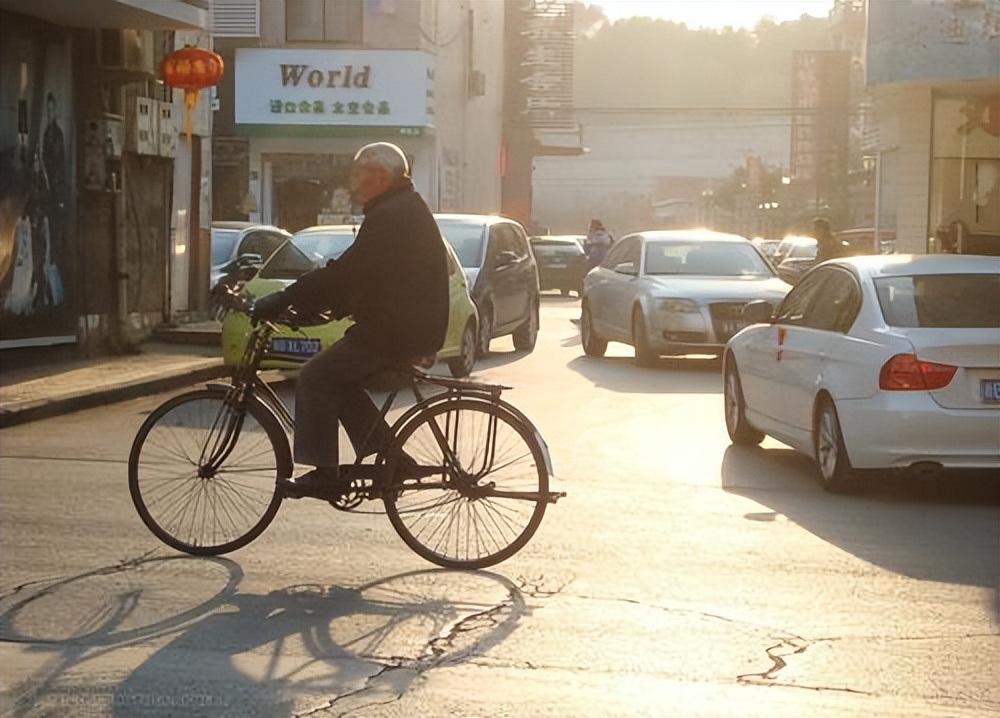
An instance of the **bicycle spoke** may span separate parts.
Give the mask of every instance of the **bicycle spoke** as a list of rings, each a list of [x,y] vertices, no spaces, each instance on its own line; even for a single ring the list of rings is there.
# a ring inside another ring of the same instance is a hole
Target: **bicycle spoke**
[[[385,498],[390,519],[402,538],[421,555],[442,565],[462,567],[485,567],[504,559],[523,546],[537,527],[545,508],[541,496],[547,488],[547,476],[539,461],[533,433],[510,413],[486,401],[460,400],[432,407],[425,418],[419,415],[404,431],[399,441],[400,450],[421,465],[447,465],[446,487],[415,484]],[[489,491],[518,492],[526,493],[525,498],[491,497]]]
[[[272,518],[280,500],[277,490],[278,465],[272,435],[258,420],[251,402],[248,409],[234,410],[223,393],[209,389],[179,396],[153,413],[140,433],[130,461],[130,486],[142,519],[162,540],[189,553],[217,554],[242,545],[262,530]],[[273,435],[284,431],[274,422]]]

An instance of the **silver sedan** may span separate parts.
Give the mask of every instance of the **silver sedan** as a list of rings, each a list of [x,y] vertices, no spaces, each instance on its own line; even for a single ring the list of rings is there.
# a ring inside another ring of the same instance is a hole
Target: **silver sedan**
[[[766,300],[777,304],[790,289],[750,241],[740,236],[704,230],[674,230],[670,231],[647,231],[627,235],[617,242],[600,265],[589,272],[585,280],[582,302],[581,333],[584,352],[590,356],[603,356],[610,340],[634,345],[637,365],[652,365],[660,355],[721,354],[729,338],[743,328],[742,307],[752,300]]]

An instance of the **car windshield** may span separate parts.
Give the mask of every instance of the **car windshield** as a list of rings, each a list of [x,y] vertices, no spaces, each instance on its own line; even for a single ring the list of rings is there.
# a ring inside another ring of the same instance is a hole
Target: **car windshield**
[[[213,266],[219,265],[229,261],[240,232],[240,230],[212,229],[210,234],[211,238],[211,262]]]
[[[532,248],[537,256],[579,256],[583,254],[582,248],[574,242],[557,242],[542,240],[532,241]]]
[[[307,272],[324,265],[328,260],[340,257],[354,242],[355,234],[354,230],[338,230],[340,231],[321,232],[317,231],[296,235],[275,253],[270,260],[262,267],[259,277],[269,279],[295,279]]]
[[[477,269],[482,265],[485,231],[485,225],[481,223],[451,220],[438,220],[438,224],[443,236],[455,251],[463,268]]]
[[[730,241],[720,242],[676,241],[648,241],[645,250],[645,275],[686,275],[771,278],[774,273],[768,264],[749,242]]]
[[[875,285],[882,313],[888,325],[906,328],[1000,328],[1000,276],[993,274],[936,274],[877,278]]]
[[[813,259],[817,256],[818,250],[818,243],[814,242],[810,243],[797,243],[791,246],[786,258],[798,258]]]

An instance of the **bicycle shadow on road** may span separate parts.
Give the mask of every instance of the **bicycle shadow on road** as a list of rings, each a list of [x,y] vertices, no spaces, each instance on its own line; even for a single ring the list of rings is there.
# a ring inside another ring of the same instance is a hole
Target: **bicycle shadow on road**
[[[76,635],[60,637],[26,635],[26,627],[42,627],[41,615],[31,621],[32,597],[21,598],[0,615],[4,639],[29,644],[32,651],[50,654],[43,666],[9,692],[5,715],[22,718],[55,710],[63,714],[93,714],[134,717],[178,715],[211,718],[257,715],[279,718],[324,705],[346,710],[398,699],[422,673],[439,665],[458,663],[505,640],[527,610],[520,589],[506,578],[486,571],[466,572],[431,569],[398,574],[357,587],[296,585],[261,594],[236,592],[242,572],[231,560],[180,558],[192,573],[209,561],[233,566],[232,578],[212,599],[176,612],[176,617],[124,631],[120,628],[142,611],[145,592],[163,599],[165,587],[151,586],[149,579],[137,579],[124,590],[120,579],[102,595],[95,589],[88,616],[78,616]],[[44,593],[46,615],[77,600],[76,580],[97,575],[93,572],[59,582]],[[113,676],[123,669],[129,673],[118,683]],[[129,569],[141,571],[144,563],[136,562]],[[137,655],[142,661],[129,671]]]
[[[883,473],[862,474],[866,485],[850,496],[826,493],[819,484],[813,459],[791,449],[730,446],[726,449],[721,468],[722,487],[726,491],[747,497],[773,511],[746,515],[747,520],[766,521],[786,518],[818,537],[871,564],[914,579],[994,589],[991,609],[995,622],[1000,622],[1000,530],[995,514],[1000,497],[995,476],[959,472],[926,479]]]

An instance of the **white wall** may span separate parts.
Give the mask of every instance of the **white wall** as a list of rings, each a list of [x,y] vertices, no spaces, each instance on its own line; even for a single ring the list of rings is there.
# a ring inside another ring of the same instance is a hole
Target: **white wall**
[[[436,50],[437,54],[435,122],[439,156],[439,206],[442,211],[499,212],[501,198],[499,160],[502,137],[503,85],[504,78],[503,47],[504,15],[503,0],[476,0],[472,2],[439,0],[437,4]],[[467,92],[469,74],[473,69],[486,73],[485,96],[469,96]]]
[[[771,166],[788,166],[790,119],[786,117],[729,114],[625,115],[613,112],[578,114],[583,144],[590,152],[578,157],[536,157],[533,179],[533,215],[540,224],[550,227],[552,232],[583,232],[590,217],[601,217],[616,234],[645,228],[636,224],[635,207],[654,200],[653,191],[658,177],[704,177],[707,185],[711,179],[725,177],[744,164],[748,155],[760,156]]]
[[[876,88],[876,121],[878,125],[878,140],[875,149],[882,152],[882,197],[881,226],[887,229],[895,228],[897,236],[897,251],[901,253],[923,253],[927,251],[931,154],[932,90],[926,86],[894,86]]]

